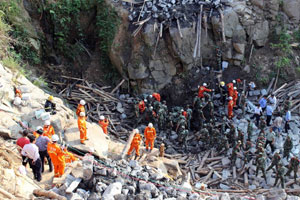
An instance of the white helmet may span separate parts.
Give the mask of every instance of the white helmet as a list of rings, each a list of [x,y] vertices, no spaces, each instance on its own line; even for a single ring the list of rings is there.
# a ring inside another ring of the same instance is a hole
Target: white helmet
[[[39,127],[36,127],[36,131],[43,129],[41,126],[37,126]]]
[[[46,120],[44,123],[44,125],[49,126],[51,124],[49,120]]]
[[[148,127],[153,128],[153,124],[151,122],[150,124],[149,122]]]
[[[236,83],[236,80],[231,81],[234,83]]]
[[[144,102],[147,103],[147,99],[144,99]]]
[[[148,96],[151,98],[154,96],[150,95]]]
[[[59,139],[58,135],[56,134],[55,133],[52,137],[52,141],[55,142],[57,142]]]
[[[181,108],[181,112],[184,112],[183,108],[182,110]]]
[[[229,99],[230,100],[234,99],[230,96]]]
[[[80,100],[80,104],[83,105],[87,104],[86,103],[85,100]]]
[[[89,147],[88,151],[91,153],[94,153],[95,151],[94,147]]]
[[[232,89],[237,90],[237,88],[235,87]]]
[[[80,114],[80,117],[85,117],[85,113],[84,112],[80,112],[79,116]]]
[[[200,85],[198,85],[198,88],[200,88]]]
[[[139,133],[139,130],[137,129],[133,129],[134,134],[135,133]]]
[[[100,117],[100,120],[104,120],[105,118],[102,114]]]
[[[205,83],[202,84],[204,85],[202,86],[207,87],[207,84]]]

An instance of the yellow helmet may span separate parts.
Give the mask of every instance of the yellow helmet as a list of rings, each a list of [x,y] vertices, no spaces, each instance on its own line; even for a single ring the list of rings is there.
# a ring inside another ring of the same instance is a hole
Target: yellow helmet
[[[224,86],[225,84],[224,80],[223,82],[222,80],[220,83],[221,86]]]
[[[53,100],[53,96],[52,95],[48,97],[48,100],[51,101]]]

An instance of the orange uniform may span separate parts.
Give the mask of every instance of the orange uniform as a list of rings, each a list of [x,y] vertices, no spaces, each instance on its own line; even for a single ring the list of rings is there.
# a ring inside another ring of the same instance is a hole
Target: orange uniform
[[[21,98],[22,98],[22,94],[21,90],[17,89],[15,91],[15,96]]]
[[[136,152],[136,156],[137,156],[141,155],[139,153],[139,147],[141,139],[141,137],[139,133],[136,133],[134,136],[134,137],[131,143],[130,149],[128,151],[127,156],[128,154],[129,156],[134,148]]]
[[[76,114],[79,118],[80,112],[84,112],[85,114],[85,107],[83,105],[79,104],[76,111]]]
[[[233,97],[234,106],[235,108],[236,104],[238,97],[238,91],[236,90],[234,90],[233,94],[232,98]]]
[[[142,101],[140,101],[138,107],[139,105],[139,109],[140,113],[143,113],[145,110],[146,108],[145,103],[142,99]]]
[[[65,166],[65,156],[63,152],[59,146],[55,143],[48,143],[48,145],[47,150],[53,164],[54,168],[54,177],[60,177],[64,174]]]
[[[75,154],[73,154],[66,149],[63,151],[65,158],[65,163],[71,163],[77,160],[77,158],[73,155]]]
[[[86,134],[87,135],[86,121],[86,117],[78,117],[78,128],[80,132],[80,141],[83,145],[84,143],[84,142],[87,138]]]
[[[33,134],[36,138],[36,140],[39,136],[39,134],[35,131],[34,130]]]
[[[145,142],[147,151],[150,144],[150,148],[152,151],[154,144],[154,143],[156,136],[156,132],[155,128],[146,127],[144,131],[145,139],[146,139]]]
[[[233,90],[234,86],[233,83],[228,83],[227,86],[229,96],[233,97],[234,89]]]
[[[109,123],[108,119],[103,119],[105,120],[101,120],[100,119],[99,124],[105,134],[107,134],[108,133],[107,128],[109,124]]]
[[[46,124],[43,128],[43,133],[44,131],[43,136],[46,136],[51,139],[51,138],[55,133],[55,131],[52,125],[46,126]]]
[[[153,93],[152,95],[156,100],[160,102],[161,101],[161,97],[159,93]]]
[[[186,119],[188,116],[187,112],[185,110],[184,112],[183,110],[182,115],[185,116]]]
[[[199,89],[198,93],[198,97],[203,98],[204,96],[204,92],[211,92],[211,89],[207,89],[205,86],[201,86]]]
[[[228,117],[230,120],[233,116],[233,110],[234,104],[233,100],[230,100],[228,104]]]

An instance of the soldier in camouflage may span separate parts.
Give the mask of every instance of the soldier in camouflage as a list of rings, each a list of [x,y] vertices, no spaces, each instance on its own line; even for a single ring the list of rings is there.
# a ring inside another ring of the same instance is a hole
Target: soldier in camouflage
[[[244,161],[245,163],[249,163],[249,162],[251,158],[251,154],[250,150],[252,146],[252,142],[248,140],[246,143],[244,150]]]
[[[247,130],[248,140],[251,140],[253,132],[254,124],[250,119],[247,119],[248,123]]]
[[[271,164],[267,169],[267,171],[271,170],[275,165],[276,169],[277,171],[278,169],[278,165],[281,161],[281,158],[278,152],[276,152],[273,157],[272,160]]]
[[[287,137],[284,143],[284,149],[283,158],[286,157],[287,157],[287,159],[289,158],[289,154],[290,154],[292,147],[293,149],[293,144],[291,139],[290,136],[287,136]]]
[[[244,134],[239,128],[238,133],[237,140],[241,141],[243,147],[244,145]]]
[[[267,124],[265,119],[263,118],[265,117],[261,117],[260,120],[260,122],[259,127],[261,131],[264,131],[265,127],[266,129]]]
[[[297,180],[297,174],[299,167],[300,162],[298,158],[295,156],[291,158],[288,168],[288,170],[286,174],[286,176],[289,176],[292,171],[294,172],[294,179],[296,184]]]
[[[283,188],[285,188],[284,183],[284,176],[285,170],[282,163],[278,163],[278,167],[276,173],[276,177],[274,185],[274,187],[276,186],[279,179],[280,179],[282,189]]]
[[[187,126],[189,131],[191,127],[192,112],[193,112],[191,108],[190,109],[190,105],[187,105],[186,109],[187,115]]]
[[[266,163],[264,162],[266,162],[264,157],[262,153],[260,153],[257,158],[256,163],[256,177],[258,176],[259,170],[261,170],[263,174],[263,176],[266,182],[267,182],[266,178],[265,167]]]

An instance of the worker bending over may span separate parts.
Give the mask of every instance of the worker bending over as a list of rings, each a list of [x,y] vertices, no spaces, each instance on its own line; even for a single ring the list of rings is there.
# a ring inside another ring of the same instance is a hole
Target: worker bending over
[[[52,115],[56,114],[56,104],[52,101],[54,100],[53,96],[49,96],[49,97],[46,101],[44,107],[44,108],[46,112],[50,112],[51,116]]]
[[[207,88],[207,84],[206,83],[202,83],[204,84],[200,87],[199,86],[198,97],[203,98],[204,98],[204,92],[211,92],[212,90]]]
[[[64,145],[62,149],[63,149],[63,151],[65,158],[65,163],[71,163],[77,160],[79,160],[73,155],[75,154],[73,154],[67,150],[68,146],[69,145]]]
[[[109,124],[109,122],[107,118],[106,117],[106,120],[104,116],[100,116],[99,124],[105,134],[107,134],[108,133],[107,128]]]
[[[133,149],[135,149],[136,156],[138,157],[140,155],[139,150],[141,139],[141,135],[140,137],[139,131],[138,129],[134,129],[133,131],[135,134],[131,143],[131,145],[127,153],[127,154],[129,157]]]

